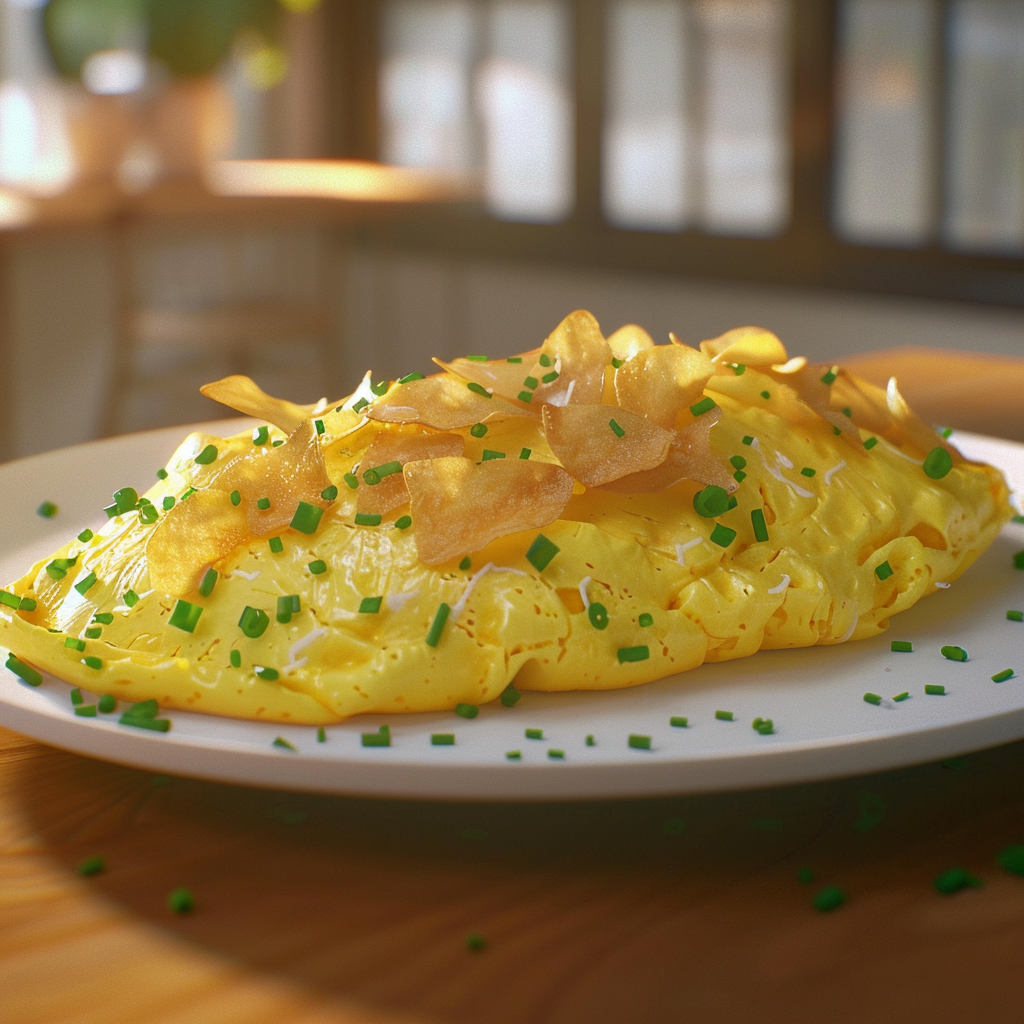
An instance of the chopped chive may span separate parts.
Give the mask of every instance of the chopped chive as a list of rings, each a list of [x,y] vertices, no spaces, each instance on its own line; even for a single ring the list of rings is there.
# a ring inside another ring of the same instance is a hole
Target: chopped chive
[[[506,751],[505,757],[509,760],[521,760],[522,756],[521,751],[517,750]]]
[[[936,480],[944,478],[952,470],[953,462],[950,454],[944,447],[938,446],[930,450],[923,463],[923,469],[926,476]]]
[[[203,608],[184,600],[178,599],[168,621],[170,625],[189,633],[193,633],[203,612]]]
[[[209,597],[213,590],[219,578],[219,572],[212,567],[207,569],[198,588],[199,594],[204,597]]]
[[[83,543],[87,543],[94,537],[93,531],[87,528],[77,535],[78,540]]]
[[[889,578],[893,575],[893,570],[887,559],[877,566],[874,571],[877,578],[881,581],[883,581]]]
[[[459,563],[458,568],[463,571],[465,571],[471,568],[472,562],[470,556],[466,555]]]
[[[161,480],[166,480],[169,475],[167,469],[161,468],[156,471],[156,477]]]
[[[245,636],[256,639],[261,636],[266,630],[269,625],[269,617],[265,611],[246,605],[237,623]]]
[[[638,625],[642,628],[646,628],[653,625],[653,616],[649,613],[641,613],[638,619]]]
[[[261,510],[268,510],[271,506],[271,499],[265,496],[257,499],[257,507]]]
[[[882,697],[880,695],[868,692],[863,695],[863,700],[868,703],[875,705],[880,705],[882,701]]]
[[[90,572],[88,575],[75,585],[74,589],[84,596],[91,587],[97,582],[97,578],[95,572]]]
[[[863,446],[866,450],[870,450],[874,448],[878,443],[878,438],[873,436],[867,439],[863,442]]]
[[[297,752],[297,748],[289,741],[283,737],[279,736],[272,741],[272,746],[282,749],[285,749],[290,751]]]
[[[805,467],[801,469],[801,475],[809,478],[816,475],[816,469],[809,467]]]
[[[322,743],[326,742],[327,737],[326,736],[325,728],[323,726],[319,726],[317,730],[317,742]]]
[[[518,399],[526,403],[531,403],[533,395],[530,391],[523,390],[518,393]]]
[[[843,415],[847,417],[852,419],[852,408],[848,407],[845,407],[841,410]]]
[[[492,398],[492,394],[485,388],[481,385],[475,382],[470,382],[465,386],[472,392],[480,396],[488,399]]]
[[[241,652],[237,649],[232,649],[229,654],[229,662],[232,667],[237,668],[241,667]]]
[[[408,529],[412,524],[412,518],[408,515],[404,515],[395,521],[394,526],[396,529],[403,530]]]
[[[717,403],[710,397],[706,397],[689,407],[691,412],[694,416],[699,416],[715,408]]]
[[[344,481],[349,488],[353,490],[358,487],[358,479],[353,472],[349,472],[343,475]]]
[[[913,651],[913,645],[911,641],[905,641],[893,640],[891,643],[891,652],[897,652],[908,653]]]
[[[139,512],[139,521],[146,525],[151,525],[157,521],[158,517],[158,512],[155,506],[147,504],[140,507]]]
[[[555,371],[551,371],[540,378],[543,383],[551,383],[559,377],[559,372]]]
[[[117,699],[111,694],[104,694],[99,698],[98,705],[98,709],[101,713],[108,714],[114,711],[117,705]]]
[[[93,670],[99,670],[104,665],[100,658],[93,656],[87,656],[82,659],[82,663]]]
[[[105,860],[102,856],[94,855],[85,859],[78,864],[77,871],[80,876],[87,877],[102,873],[105,869],[106,865]]]
[[[66,637],[64,643],[64,648],[79,651],[84,651],[86,648],[86,644],[84,640],[72,637]]]
[[[500,703],[505,707],[510,708],[515,706],[520,700],[522,696],[513,683],[509,683],[503,690],[499,697]]]
[[[522,359],[521,355],[516,357],[509,357],[505,360],[507,363],[518,364],[522,364]]]
[[[99,639],[102,634],[102,627],[98,626],[90,627],[85,630],[85,634],[86,639]]]
[[[138,604],[140,598],[135,591],[130,589],[122,594],[122,600],[127,607],[131,608]]]
[[[750,517],[755,538],[758,542],[768,542],[769,536],[764,514],[763,509],[755,509],[751,511]]]
[[[266,445],[269,439],[269,431],[268,427],[264,425],[254,429],[252,433],[252,442],[254,446],[262,446]]]
[[[9,653],[5,664],[8,669],[18,677],[30,685],[36,687],[42,684],[42,674],[16,657],[13,653]]]
[[[688,728],[688,717],[684,716],[671,716],[669,720],[670,726],[677,728]]]
[[[402,472],[402,463],[399,461],[393,461],[374,467],[372,471],[376,473],[379,481],[387,476]]]
[[[624,363],[625,359],[618,358],[613,356],[612,360],[612,364],[613,368],[617,369],[621,367]]]
[[[741,470],[745,468],[747,464],[747,460],[741,455],[733,455],[729,460],[734,469]]]
[[[321,499],[331,502],[336,500],[339,492],[337,486],[332,484],[326,488],[321,492]]]
[[[1004,869],[1016,875],[1024,876],[1024,845],[1018,844],[1012,844],[1005,848],[998,854],[996,859],[998,864]]]
[[[835,910],[842,906],[846,900],[845,892],[839,887],[832,884],[821,889],[814,897],[812,903],[815,909],[822,913],[827,913]]]
[[[525,557],[538,572],[542,572],[559,552],[560,548],[542,534],[538,534],[527,551]]]
[[[557,748],[550,748],[547,752],[547,758],[554,760],[564,760],[565,756],[564,750]]]
[[[357,513],[354,520],[356,525],[369,526],[376,526],[380,525],[382,518],[381,514],[377,513]]]
[[[451,746],[455,745],[455,733],[431,733],[431,745],[440,746]]]
[[[324,510],[319,507],[300,500],[290,523],[291,528],[306,534],[311,534],[315,533],[320,523]]]
[[[749,435],[745,435],[742,439],[742,443],[748,446],[752,445],[754,440],[755,440],[753,436]]]
[[[961,867],[954,867],[940,873],[934,880],[934,889],[944,895],[949,895],[967,888],[981,888],[981,881]]]
[[[773,720],[757,717],[752,721],[752,728],[761,735],[770,735],[774,733],[774,729]]]
[[[538,378],[531,376],[527,376],[523,382],[524,386],[532,391],[538,387],[539,383]]]
[[[325,425],[323,420],[319,418],[314,420],[314,424],[317,434],[321,435],[325,433]]]
[[[283,552],[283,539],[279,536],[274,536],[269,538],[268,545],[271,552],[277,554]]]
[[[648,645],[639,645],[637,646],[621,648],[617,650],[617,659],[620,664],[636,662],[647,660],[650,656]]]
[[[36,610],[37,606],[37,602],[34,598],[22,597],[20,603],[20,610],[24,612],[30,612]]]
[[[589,621],[595,629],[602,630],[606,628],[608,624],[608,615],[606,607],[601,602],[592,602],[587,609]]]
[[[112,613],[98,613],[93,616],[93,621],[105,625],[112,624],[114,618]]]
[[[391,747],[391,741],[390,732],[378,732],[374,733],[361,733],[361,745],[364,747]]]
[[[195,463],[202,465],[210,465],[217,459],[219,452],[216,446],[209,444],[194,458]]]
[[[723,721],[734,721],[734,715],[732,711],[716,710],[714,716],[716,720]]]
[[[446,622],[450,613],[451,609],[447,603],[441,602],[435,614],[426,636],[425,641],[428,646],[437,647],[439,642]]]
[[[905,691],[895,696],[891,699],[895,702],[900,702],[904,701],[910,697],[909,691]]]
[[[181,496],[179,500],[184,501],[197,491],[195,488],[190,486]]]
[[[1018,610],[1008,610],[1006,613],[1006,619],[1010,621],[1020,622],[1024,622],[1024,611]]]
[[[746,478],[747,474],[741,470],[737,470],[733,475],[734,479],[740,484]]]
[[[5,591],[0,591],[0,604],[10,607],[16,610],[20,608],[22,601],[18,596]]]
[[[536,728],[525,728],[524,734],[526,739],[541,740],[544,738],[542,729]]]
[[[128,712],[120,715],[119,724],[139,728],[162,732],[168,732],[171,727],[171,721],[167,719],[137,717]]]
[[[77,706],[84,703],[84,699],[82,694],[80,688],[76,687],[70,691],[70,700],[72,705]]]
[[[539,356],[539,362],[541,366],[547,368],[553,365],[553,362],[550,356],[546,352],[541,352]]]
[[[230,494],[230,500],[233,506],[238,507],[241,502],[241,496],[239,490],[233,490]],[[164,499],[165,508],[170,508],[167,504],[167,498]],[[171,503],[173,506],[173,498],[171,498]]]
[[[962,647],[950,645],[940,647],[940,654],[948,660],[963,662],[968,661],[968,652]]]
[[[828,371],[820,378],[823,383],[830,385],[834,382],[837,376],[838,367],[834,367]]]
[[[470,719],[476,718],[479,714],[479,706],[467,703],[461,702],[456,704],[455,709],[456,714],[463,718]]]
[[[716,485],[709,485],[695,493],[693,500],[693,507],[702,518],[712,518],[724,514],[729,508],[729,496],[725,489]]]
[[[1024,550],[1014,553],[1013,560],[1014,567],[1018,569],[1024,569]]]
[[[529,460],[532,453],[532,449],[523,446],[519,455],[519,460]]]
[[[425,376],[415,371],[404,376],[398,380],[398,384],[406,384],[416,380],[423,380]]]
[[[279,671],[273,668],[262,666],[258,666],[254,668],[255,675],[260,678],[266,681],[277,681],[279,678]]]
[[[506,458],[506,453],[492,450],[484,449],[482,453],[482,461],[487,461]]]
[[[993,682],[1000,683],[1014,677],[1014,671],[1011,667],[998,672],[990,677]]]
[[[589,747],[594,747],[596,744],[595,738],[593,734],[587,734],[585,738],[585,745]]]
[[[374,614],[379,613],[383,598],[382,596],[376,596],[363,598],[359,606],[358,612],[362,614]]]
[[[765,390],[760,392],[761,397],[766,400],[770,399],[771,395],[769,391]]]
[[[74,708],[74,712],[76,716],[87,717],[97,717],[97,709],[95,704],[91,704],[87,705],[83,704]]]
[[[925,695],[945,695],[946,691],[944,685],[938,684],[926,684],[924,688]]]
[[[352,409],[354,412],[359,413],[369,405],[369,401],[363,397],[362,397],[353,404]]]
[[[326,562],[320,559],[317,559],[307,564],[307,567],[313,575],[321,575],[327,571],[327,567]]]
[[[628,747],[634,749],[651,750],[651,737],[647,735],[635,734],[630,734],[628,738]]]
[[[488,433],[488,425],[481,423],[475,423],[470,429],[471,435],[476,438],[482,438]]]
[[[36,511],[38,516],[45,518],[53,518],[59,511],[58,506],[51,501],[45,500],[38,507]]]
[[[609,427],[616,436],[620,438],[624,436],[626,432],[614,418],[609,420]]]
[[[370,389],[375,396],[380,397],[386,393],[390,385],[386,379],[376,384],[371,383]]]
[[[736,531],[725,526],[717,522],[710,536],[710,541],[721,547],[726,548],[732,543],[736,536]]]
[[[489,358],[485,355],[466,355],[464,358],[469,361],[483,362],[487,362]]]
[[[298,613],[301,609],[301,602],[298,594],[279,596],[277,599],[275,616],[278,623],[285,624],[289,623],[293,615]]]

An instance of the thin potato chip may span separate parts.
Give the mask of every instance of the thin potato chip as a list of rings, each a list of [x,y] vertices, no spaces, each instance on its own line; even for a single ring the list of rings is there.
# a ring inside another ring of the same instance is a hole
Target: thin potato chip
[[[453,377],[439,374],[393,388],[366,411],[369,417],[380,422],[406,424],[415,423],[441,430],[450,430],[470,426],[489,417],[534,415],[496,396],[485,397],[469,389],[466,382]]]
[[[258,537],[268,535],[289,525],[300,501],[323,508],[330,504],[320,495],[331,483],[326,471],[318,436],[311,420],[305,420],[287,439],[283,445],[267,450],[254,447],[250,453],[226,465],[224,470],[213,480],[217,489],[227,493],[237,490],[241,497],[240,508],[246,513],[251,534]],[[261,510],[258,503],[263,498],[269,499],[269,507]]]
[[[515,459],[493,460],[477,464],[468,458],[446,457],[407,464],[404,473],[410,496],[415,540],[420,560],[427,565],[436,565],[480,549],[497,538],[519,531],[545,527],[558,518],[572,494],[573,480],[569,473],[554,464]]]
[[[303,406],[268,395],[249,377],[241,375],[233,375],[200,387],[201,393],[219,403],[247,415],[269,422],[290,434],[304,420],[309,418],[320,405]]]
[[[700,399],[707,383],[714,374],[714,367],[707,355],[694,349],[678,344],[651,347],[639,352],[616,369],[614,381],[617,400],[622,408],[638,414],[668,430],[674,428],[677,413]]]
[[[643,328],[633,324],[627,324],[615,331],[607,340],[609,348],[614,358],[623,361],[627,360],[643,350],[654,347],[655,343],[649,334]]]
[[[149,538],[146,548],[151,584],[155,590],[178,598],[195,590],[205,569],[225,557],[250,536],[245,510],[233,505],[228,494],[219,490],[207,489],[197,491],[162,515]]]
[[[595,487],[634,473],[654,469],[665,460],[672,437],[670,432],[636,414],[614,406],[573,404],[565,407],[545,406],[543,417],[545,434],[552,451],[569,473],[586,486]]]
[[[450,456],[462,456],[465,448],[465,440],[459,434],[413,432],[410,428],[386,427],[378,432],[360,462],[360,473],[397,462],[404,466],[411,462]],[[402,471],[388,473],[376,485],[369,485],[362,479],[357,491],[357,512],[383,515],[408,502],[409,496]]]
[[[797,360],[790,360],[786,366],[793,365],[790,369],[780,366],[775,366],[765,372],[782,385],[783,389],[791,389],[802,402],[833,426],[852,438],[859,439],[859,433],[856,426],[851,419],[833,408],[832,387],[824,379],[833,369],[832,365],[820,364],[808,364],[804,359],[802,365],[797,365]],[[782,397],[786,397],[786,390],[775,392]],[[786,415],[785,408],[781,414]]]
[[[545,403],[563,407],[571,403],[599,404],[603,395],[605,370],[611,362],[611,349],[602,334],[597,321],[588,311],[576,311],[565,318],[546,340],[538,359],[528,374],[539,383],[532,389],[534,405]],[[552,373],[558,374],[553,380],[545,381]]]
[[[447,363],[435,358],[434,362],[463,381],[477,383],[493,394],[519,403],[518,395],[525,389],[524,381],[537,358],[540,350],[534,350],[518,357],[519,362],[512,363],[505,359],[484,361],[459,358]]]
[[[781,341],[772,332],[756,327],[742,327],[730,330],[717,338],[700,342],[700,349],[713,360],[714,364],[736,363],[758,367],[764,367],[787,363],[788,355]]]
[[[710,430],[721,417],[721,409],[715,409],[700,416],[684,428],[674,432],[667,456],[660,466],[644,472],[636,472],[603,485],[602,489],[622,493],[649,493],[661,491],[683,480],[691,480],[707,485],[714,484],[731,493],[738,485],[727,468],[710,447]]]

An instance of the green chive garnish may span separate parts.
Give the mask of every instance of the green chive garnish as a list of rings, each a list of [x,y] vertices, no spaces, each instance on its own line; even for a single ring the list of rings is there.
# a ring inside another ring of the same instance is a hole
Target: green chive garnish
[[[479,706],[467,703],[461,702],[456,704],[454,709],[456,714],[466,719],[475,719],[479,714]]]
[[[709,539],[717,545],[726,548],[732,543],[736,536],[736,531],[717,523],[716,524]]]
[[[486,390],[483,386],[475,382],[470,382],[465,386],[472,392],[485,398],[492,399],[492,394]]]
[[[550,748],[547,752],[547,758],[554,760],[564,760],[565,757],[564,750],[556,748]]]
[[[161,480],[166,480],[169,475],[167,469],[161,468],[156,471],[156,477]]]
[[[1010,621],[1020,622],[1024,622],[1024,611],[1018,610],[1008,610],[1006,613],[1006,619]]]
[[[477,423],[470,428],[471,435],[476,438],[482,438],[487,434],[488,430],[487,424]]]
[[[25,597],[20,599],[20,610],[24,612],[30,612],[36,610],[37,606],[37,603],[35,599]]]
[[[863,700],[868,703],[875,705],[880,705],[882,701],[882,697],[880,695],[868,692],[863,695]]]
[[[96,626],[85,629],[85,637],[88,639],[99,639],[102,634],[102,627]]]
[[[265,496],[257,499],[257,507],[261,510],[268,510],[271,505],[271,499]]]
[[[749,446],[753,444],[754,436],[747,435],[742,438],[742,444]]]
[[[953,464],[951,454],[944,447],[935,447],[928,454],[923,463],[923,470],[929,478],[938,480],[943,478],[951,471]]]
[[[506,453],[492,450],[484,449],[482,453],[482,461],[487,461],[506,458]]]
[[[335,485],[330,485],[321,492],[321,498],[332,503],[338,497],[338,487]]]
[[[522,694],[516,688],[513,683],[509,683],[504,689],[499,697],[500,703],[505,707],[509,708],[513,707],[520,701]]]
[[[283,552],[283,539],[279,536],[274,536],[269,538],[268,545],[271,552],[276,554]]]
[[[397,519],[394,525],[396,529],[403,530],[409,528],[412,524],[412,518],[408,515],[404,515]]]
[[[761,397],[766,400],[770,399],[771,395],[769,391],[765,390],[759,393]]]
[[[116,698],[111,694],[104,694],[99,698],[98,705],[98,709],[101,713],[108,714],[112,712],[116,709],[117,703]]]
[[[905,641],[893,640],[891,643],[891,652],[899,652],[908,653],[913,651],[913,645],[911,641]]]
[[[546,368],[552,366],[553,362],[550,356],[546,352],[542,352],[539,356],[539,361],[540,365]]]
[[[910,697],[909,691],[905,691],[895,696],[891,699],[895,702],[900,702],[904,701]]]
[[[809,467],[805,467],[801,469],[801,475],[809,478],[816,475],[816,469]]]
[[[585,746],[592,747],[596,745],[595,738],[593,734],[587,734],[585,738]]]
[[[734,469],[741,470],[745,468],[747,464],[747,460],[742,456],[738,455],[733,455],[729,460]]]
[[[715,408],[717,403],[710,397],[706,397],[689,407],[691,412],[694,416],[699,416]]]
[[[770,735],[774,733],[774,726],[772,720],[758,717],[752,721],[752,728],[761,735]]]
[[[324,510],[316,506],[300,500],[290,523],[291,528],[306,534],[311,534],[315,533],[320,523]]]
[[[90,572],[85,578],[75,585],[74,589],[84,596],[91,587],[97,582],[97,578],[94,572]]]
[[[374,733],[361,733],[361,745],[364,747],[390,747],[391,743],[390,732],[378,732]]]
[[[755,509],[751,511],[750,517],[755,538],[758,542],[768,542],[769,536],[764,514],[763,509]]]
[[[79,875],[85,877],[96,875],[102,873],[106,868],[105,860],[102,856],[94,855],[80,862],[77,869]]]
[[[508,357],[505,361],[512,364],[522,364],[522,359],[521,355],[516,357]]]
[[[122,595],[122,600],[127,607],[131,608],[138,604],[140,598],[135,591],[130,589]]]
[[[84,529],[77,537],[78,540],[83,543],[88,543],[92,539],[94,535],[92,529]]]
[[[354,412],[359,413],[369,405],[369,401],[362,397],[353,404],[352,409]]]
[[[384,380],[375,384],[371,383],[370,388],[373,394],[379,397],[383,396],[390,386],[388,381]]]
[[[9,653],[5,664],[8,669],[18,677],[28,684],[34,687],[38,687],[42,682],[42,674],[16,657],[13,653]]]
[[[139,521],[146,525],[151,525],[157,521],[158,517],[158,512],[155,506],[151,504],[141,505],[139,512]]]
[[[617,659],[620,664],[635,662],[646,660],[651,656],[647,645],[639,645],[637,646],[621,648],[617,650]]]
[[[283,737],[279,736],[272,741],[272,746],[288,750],[293,752],[297,752],[297,748],[293,744]]]
[[[359,607],[358,612],[362,614],[377,614],[380,610],[383,598],[382,596],[377,596],[373,597],[367,597],[362,599]]]
[[[307,569],[308,568],[312,575],[319,575],[325,573],[327,569],[325,561],[318,559],[308,563]]]
[[[1011,668],[1007,668],[991,676],[992,682],[1000,683],[1014,677],[1014,670]]]
[[[529,460],[532,453],[532,449],[524,447],[521,450],[519,457],[520,460]]]
[[[538,379],[532,376],[529,376],[524,379],[523,383],[526,388],[533,390],[537,388],[539,384]]]
[[[626,360],[613,356],[611,361],[613,368],[617,369],[623,365]]]
[[[195,463],[202,465],[211,465],[217,458],[219,453],[216,446],[209,444],[194,458]]]
[[[52,518],[57,514],[59,510],[57,505],[50,501],[46,500],[39,505],[36,511],[38,516],[45,518]]]
[[[203,608],[180,599],[176,603],[168,621],[170,625],[189,633],[193,633],[203,612]]]
[[[966,650],[959,646],[948,645],[941,647],[940,652],[945,659],[961,662],[966,662],[968,659],[968,654]]]
[[[521,760],[522,756],[521,751],[517,750],[513,750],[511,751],[507,751],[505,755],[507,760]]]
[[[620,438],[624,436],[626,432],[614,418],[609,420],[609,427],[616,436]]]
[[[721,721],[734,721],[734,716],[733,712],[725,710],[716,710],[714,714],[715,719]]]
[[[525,390],[518,393],[518,399],[526,403],[530,403],[533,396],[531,392]]]
[[[86,644],[84,640],[72,637],[66,637],[64,643],[64,648],[74,650],[81,652],[86,649]]]
[[[1018,569],[1024,569],[1024,550],[1014,553],[1013,560],[1014,567]]]
[[[825,913],[833,911],[842,906],[846,900],[845,892],[839,886],[831,885],[823,888],[815,895],[812,902],[815,909],[820,912]]]
[[[96,705],[92,704],[88,705],[83,705],[75,706],[74,710],[75,716],[88,717],[97,717],[97,710]]]
[[[944,685],[938,684],[926,684],[924,688],[925,695],[945,695],[945,689]]]
[[[112,613],[98,613],[93,616],[93,621],[105,625],[112,624],[114,617]]]
[[[94,656],[87,656],[82,659],[82,663],[93,670],[99,670],[103,664],[102,660]]]
[[[557,371],[552,371],[542,376],[541,381],[544,383],[551,383],[558,378],[559,374]]]
[[[834,367],[828,371],[820,378],[823,383],[830,385],[834,382],[837,376],[838,367]]]
[[[651,750],[651,737],[647,735],[635,734],[630,734],[628,738],[628,747],[634,749]]]
[[[276,607],[276,620],[280,623],[285,624],[291,621],[292,615],[300,613],[301,607],[301,601],[299,595],[285,595],[277,598]]]
[[[325,728],[323,726],[319,726],[317,730],[317,742],[322,743],[326,742],[327,737],[326,736]]]
[[[0,605],[4,605],[12,608],[16,610],[21,607],[21,599],[15,595],[5,591],[0,591]]]
[[[269,439],[269,431],[268,427],[264,425],[254,429],[252,433],[252,442],[254,446],[263,446],[267,444]]]
[[[198,591],[202,597],[209,597],[218,581],[219,575],[218,571],[210,567],[205,573],[199,586]]]
[[[649,613],[641,613],[638,619],[638,625],[642,628],[646,628],[653,625],[653,616]]]
[[[944,895],[949,895],[967,888],[976,888],[981,887],[981,881],[961,867],[954,867],[939,874],[934,880],[934,889]]]
[[[349,472],[343,475],[344,481],[350,489],[355,490],[358,486],[358,479],[353,472]]]
[[[262,666],[259,666],[254,669],[255,674],[260,678],[266,681],[277,681],[279,678],[279,673],[276,669]]]
[[[458,568],[463,571],[470,569],[472,564],[470,556],[466,555],[459,563]]]
[[[688,727],[688,717],[684,716],[672,716],[669,720],[670,726],[677,728],[684,728]]]
[[[893,575],[893,570],[888,560],[885,560],[875,568],[875,575],[881,582],[889,578]]]
[[[716,485],[708,485],[695,494],[693,500],[693,506],[699,515],[705,518],[712,518],[724,514],[729,509],[729,496],[725,489]]]
[[[414,371],[415,372],[410,373],[399,379],[398,384],[406,384],[416,380],[424,379],[424,375]]]
[[[431,745],[446,746],[451,746],[455,745],[455,733],[431,733]]]
[[[432,647],[437,647],[439,642],[446,622],[450,613],[451,609],[447,603],[441,602],[439,605],[425,639],[425,642]]]
[[[241,652],[237,649],[232,649],[229,654],[229,662],[232,667],[237,668],[241,667]]]
[[[380,525],[382,518],[381,514],[377,513],[360,513],[356,512],[354,521],[356,525],[369,526],[376,526]]]
[[[538,572],[542,572],[559,552],[560,548],[542,534],[538,534],[528,550],[525,557]]]
[[[526,728],[524,732],[525,738],[535,740],[543,740],[543,730],[538,728]]]
[[[322,419],[315,419],[314,424],[317,434],[321,435],[325,433],[325,425]]]
[[[246,636],[252,638],[258,638],[264,633],[269,625],[269,617],[264,610],[246,606],[237,624]]]
[[[233,490],[230,495],[230,500],[233,506],[239,506],[241,502],[241,496],[239,490]],[[164,499],[165,503],[165,508],[167,507],[166,503],[167,499]],[[173,503],[173,497],[172,500],[172,505]]]
[[[195,488],[190,486],[181,496],[179,500],[184,501],[197,491]]]

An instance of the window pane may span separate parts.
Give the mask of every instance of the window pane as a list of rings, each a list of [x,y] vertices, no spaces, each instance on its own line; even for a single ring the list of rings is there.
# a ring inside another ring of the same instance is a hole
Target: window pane
[[[473,6],[468,0],[392,0],[385,6],[382,31],[381,100],[381,150],[385,161],[406,166],[464,170],[475,163],[470,106],[470,80],[475,38]]]
[[[623,227],[674,229],[682,227],[691,214],[687,168],[691,139],[686,107],[687,48],[686,7],[678,0],[614,0],[608,11],[608,46],[602,180],[604,211],[609,222]]]
[[[938,11],[932,0],[847,0],[841,7],[835,218],[840,233],[854,241],[888,244],[919,244],[927,241],[934,227],[934,147],[933,85]]]
[[[950,244],[979,249],[1017,251],[1024,247],[1024,4],[1019,0],[956,0],[953,5],[950,39],[950,96],[947,137],[948,204],[945,233]]]
[[[560,221],[570,213],[574,202],[573,174],[574,144],[570,26],[567,8],[558,0],[496,0],[488,6],[486,58],[478,75],[478,99],[485,140],[485,187],[488,206],[493,214],[511,220]]]
[[[788,4],[783,0],[703,0],[695,6],[701,32],[702,85],[701,110],[702,131],[700,224],[708,230],[721,233],[768,235],[782,230],[788,220],[790,203],[789,175]]]

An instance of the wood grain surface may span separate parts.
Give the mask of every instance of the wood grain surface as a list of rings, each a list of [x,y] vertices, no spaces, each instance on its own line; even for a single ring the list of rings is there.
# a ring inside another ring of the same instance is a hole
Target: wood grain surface
[[[1024,990],[1020,968],[1024,913],[1024,880],[997,865],[998,851],[1024,839],[1024,743],[952,761],[851,780],[750,793],[610,803],[498,806],[374,801],[287,794],[154,775],[69,754],[0,729],[0,1019],[6,1024],[65,1022],[107,1024],[468,1022],[864,1021],[1006,1021],[1018,1019]],[[935,891],[935,876],[954,865],[966,868],[982,883],[950,896]],[[847,904],[827,914],[813,909],[813,897],[827,883],[843,887]],[[181,885],[195,894],[195,912],[179,917],[167,910],[167,894]],[[97,853],[107,861],[104,873],[82,878],[76,866]],[[483,951],[467,948],[471,932],[486,940]],[[797,879],[801,867],[815,874],[810,884]]]

